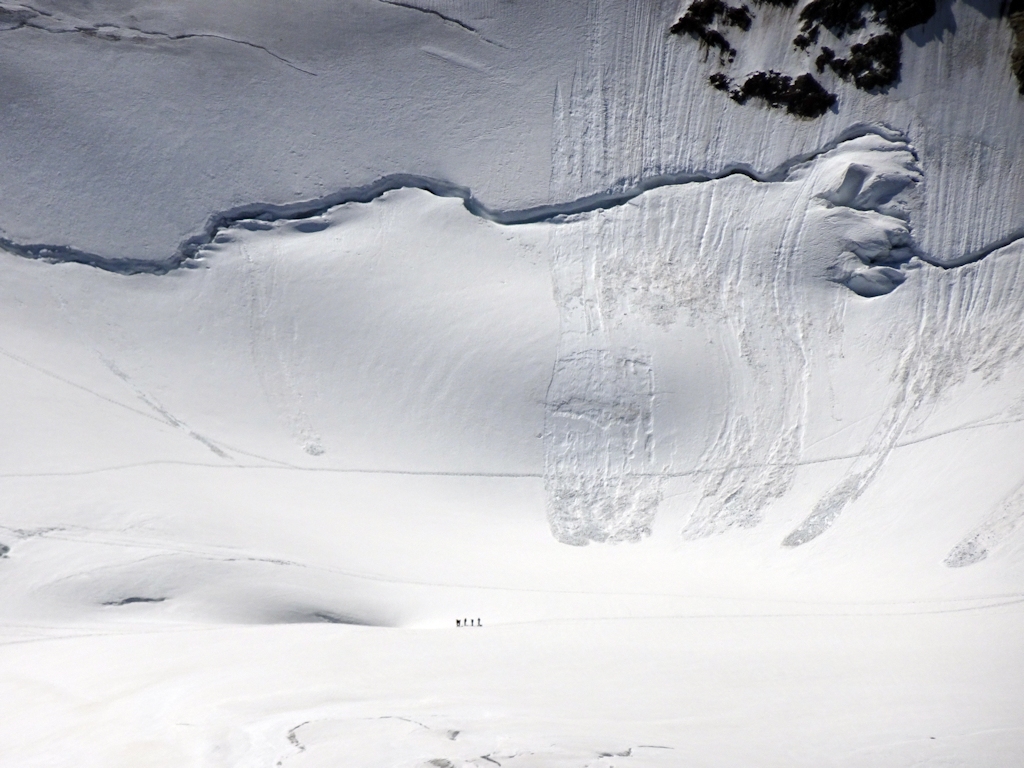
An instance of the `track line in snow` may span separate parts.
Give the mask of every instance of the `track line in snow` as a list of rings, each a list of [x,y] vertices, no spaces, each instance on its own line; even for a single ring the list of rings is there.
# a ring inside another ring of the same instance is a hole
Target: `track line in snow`
[[[0,348],[0,354],[43,375],[91,395],[99,399],[143,417],[157,422],[163,425],[167,425],[166,420],[152,413],[146,412],[114,399],[110,398],[62,376],[35,364],[20,356]]]
[[[231,461],[232,457],[228,454],[216,443],[193,429],[175,416],[164,406],[152,396],[144,391],[123,371],[118,367],[114,361],[106,358],[101,358],[106,367],[119,379],[132,389],[138,399],[155,412],[166,423],[173,428],[181,430],[190,437],[203,445],[216,455],[225,460]]]
[[[29,360],[0,347],[1,355],[41,374],[93,396],[103,401],[165,426],[186,430],[190,436],[202,443],[219,455],[218,451],[208,439],[191,431],[188,427],[162,411],[144,398],[140,397],[146,405],[152,407],[155,412],[147,412],[99,393],[34,363]],[[267,462],[273,462],[281,468],[292,468],[286,462],[250,453],[217,440],[216,445],[236,453]],[[88,474],[135,466],[141,466],[151,463],[169,463],[167,462],[144,462],[138,464],[120,465],[116,467],[85,470],[78,472],[73,471],[65,473],[40,473],[39,476],[52,476],[82,474]],[[33,473],[15,473],[7,475],[0,473],[0,477],[33,477]],[[189,462],[169,462],[174,463],[189,464]]]
[[[253,464],[230,464],[206,462],[194,462],[175,460],[156,460],[79,470],[43,472],[0,473],[0,478],[20,478],[78,476],[130,470],[154,466],[176,466],[219,469],[242,470],[286,470],[304,472],[401,476],[517,479],[540,479],[544,475],[540,472],[533,473],[411,470],[393,469],[316,467],[304,467],[282,463],[257,465]]]
[[[0,478],[71,477],[122,471],[157,466],[175,466],[229,470],[268,470],[343,474],[388,475],[420,477],[488,478],[501,479],[543,479],[544,472],[490,472],[398,469],[382,468],[308,467],[294,465],[249,453],[221,443],[236,453],[275,463],[271,464],[231,464],[174,460],[157,460],[83,469],[79,470],[0,473]],[[704,467],[678,471],[643,473],[633,473],[639,476],[651,476],[675,479],[728,470],[768,468],[779,466],[807,466],[863,458],[868,452],[853,453],[803,460],[792,463],[761,463],[715,467]],[[901,442],[894,446],[897,450],[962,431],[1023,423],[1024,417],[1014,419],[965,425]],[[164,421],[141,411],[134,411],[164,425]]]

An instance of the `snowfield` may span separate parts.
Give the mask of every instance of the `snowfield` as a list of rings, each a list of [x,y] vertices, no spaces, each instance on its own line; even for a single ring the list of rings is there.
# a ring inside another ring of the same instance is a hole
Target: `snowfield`
[[[700,52],[666,33],[681,7],[597,0],[569,3],[304,1],[291,10],[226,2],[0,3],[3,81],[0,274],[0,766],[346,766],[432,768],[1019,766],[1024,760],[1024,204],[1023,106],[1007,64],[1012,35],[993,7],[955,3],[906,36],[903,80],[887,95],[841,89],[839,108],[815,122],[731,101],[707,86]],[[736,68],[792,65],[800,54],[766,42],[742,49]],[[769,38],[796,11],[757,5]]]

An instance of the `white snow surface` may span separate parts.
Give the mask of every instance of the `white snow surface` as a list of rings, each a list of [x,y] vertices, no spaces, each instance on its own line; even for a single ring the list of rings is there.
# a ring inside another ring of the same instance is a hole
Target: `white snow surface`
[[[705,84],[708,68],[693,44],[665,34],[681,6],[640,3],[373,2],[268,4],[50,1],[31,6],[3,3],[4,110],[0,277],[0,766],[361,766],[562,768],[652,766],[1021,766],[1024,752],[1024,268],[1021,107],[1007,68],[1009,32],[988,7],[954,3],[906,38],[903,80],[888,96],[840,89],[840,108],[814,124],[756,106],[739,107]],[[798,54],[764,43],[744,48],[736,70],[798,65]],[[184,260],[176,250],[214,215],[231,209]],[[82,251],[30,252],[40,242]]]

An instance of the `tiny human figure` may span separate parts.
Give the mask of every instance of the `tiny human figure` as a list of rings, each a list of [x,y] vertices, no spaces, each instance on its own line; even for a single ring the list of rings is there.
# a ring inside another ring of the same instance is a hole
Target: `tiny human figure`
[[[479,617],[476,621],[476,625],[477,627],[481,627],[482,625],[482,621]]]
[[[456,625],[457,627],[461,627],[462,626],[461,621],[462,620],[456,619]]]

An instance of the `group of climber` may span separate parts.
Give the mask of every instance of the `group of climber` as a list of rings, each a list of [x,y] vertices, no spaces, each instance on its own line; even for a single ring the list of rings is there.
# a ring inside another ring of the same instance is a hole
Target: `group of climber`
[[[467,619],[456,619],[456,626],[459,627],[470,627],[468,626],[481,627],[482,625],[482,620],[478,618],[474,620],[472,619]]]

